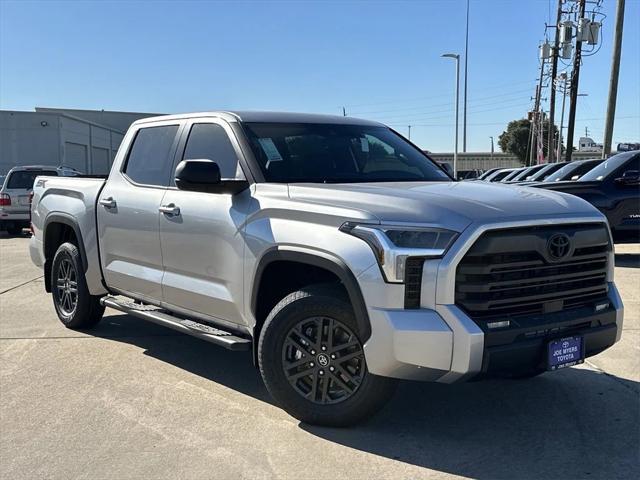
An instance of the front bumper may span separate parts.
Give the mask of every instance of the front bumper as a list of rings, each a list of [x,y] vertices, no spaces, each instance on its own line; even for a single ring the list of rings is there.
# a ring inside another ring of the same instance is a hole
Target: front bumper
[[[609,307],[600,312],[584,309],[561,312],[557,317],[549,317],[543,322],[527,328],[521,328],[516,331],[485,332],[456,305],[435,305],[434,309],[407,310],[397,309],[369,309],[369,316],[373,333],[363,348],[369,371],[377,375],[406,379],[451,383],[466,380],[481,374],[507,375],[530,372],[545,367],[545,350],[547,342],[552,339],[575,334],[584,335],[586,356],[592,356],[611,346],[620,339],[623,321],[623,304],[614,283],[609,283]]]

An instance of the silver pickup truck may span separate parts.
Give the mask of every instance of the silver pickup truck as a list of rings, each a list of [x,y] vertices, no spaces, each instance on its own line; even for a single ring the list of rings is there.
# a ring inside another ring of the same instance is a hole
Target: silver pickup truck
[[[455,182],[424,153],[393,130],[378,123],[346,117],[262,112],[214,112],[151,118],[135,122],[127,132],[107,179],[37,177],[33,193],[31,256],[35,264],[44,268],[46,291],[51,292],[58,317],[69,328],[85,329],[99,323],[106,306],[234,350],[251,350],[267,388],[278,404],[296,418],[315,424],[339,426],[352,424],[376,412],[391,396],[398,378],[449,383],[496,375],[518,379],[578,364],[620,340],[624,309],[613,280],[613,247],[605,217],[585,201],[570,195],[523,187],[473,182]]]

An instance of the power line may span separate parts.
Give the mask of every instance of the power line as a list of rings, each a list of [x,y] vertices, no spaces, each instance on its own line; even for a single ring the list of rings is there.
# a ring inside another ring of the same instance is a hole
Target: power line
[[[402,107],[383,110],[355,111],[349,112],[353,115],[384,113],[395,112],[399,111],[423,109],[428,108],[453,105],[453,102],[446,102],[446,103],[427,105],[420,105],[408,107]],[[530,91],[528,88],[524,89],[496,95],[475,98],[475,99],[469,103],[474,103],[477,101],[508,97],[511,96],[522,96],[519,94]]]
[[[438,110],[423,112],[419,112],[411,114],[386,116],[375,116],[372,118],[384,119],[392,121],[411,120],[446,118],[450,118],[450,115],[438,115],[449,113],[449,108],[445,110]],[[519,102],[517,103],[509,103],[498,107],[478,110],[477,107],[483,107],[491,104],[477,105],[472,111],[470,108],[470,114],[474,114],[520,107],[530,105],[530,102],[522,103],[522,99],[513,99],[509,102]]]
[[[346,104],[338,106],[340,108],[345,107],[352,108],[364,106],[379,105],[398,103],[409,102],[422,99],[422,100],[437,98],[442,98],[442,93],[437,95],[413,97],[403,97],[392,100],[391,99],[382,101],[356,104]],[[481,91],[488,91],[500,89],[507,87],[527,84],[531,84],[535,80],[526,80],[528,81],[513,82],[482,88]]]

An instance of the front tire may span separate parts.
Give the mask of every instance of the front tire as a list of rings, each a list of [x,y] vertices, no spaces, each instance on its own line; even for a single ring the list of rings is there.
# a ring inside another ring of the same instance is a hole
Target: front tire
[[[397,380],[370,374],[367,369],[362,346],[352,308],[342,289],[329,285],[319,285],[305,288],[290,294],[275,306],[267,318],[259,340],[258,349],[258,358],[261,375],[270,394],[289,414],[302,421],[317,425],[339,427],[351,425],[371,416],[385,405],[394,393]]]
[[[80,254],[78,248],[73,244],[69,242],[61,244],[54,257],[51,270],[51,289],[55,309],[59,319],[69,329],[87,329],[96,325],[102,318],[105,308],[99,304],[100,296],[94,296],[90,294],[86,282]]]

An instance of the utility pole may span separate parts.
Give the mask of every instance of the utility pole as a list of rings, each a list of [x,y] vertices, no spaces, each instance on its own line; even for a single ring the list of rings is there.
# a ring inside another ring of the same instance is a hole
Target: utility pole
[[[346,111],[345,107],[342,107],[342,112],[344,117],[345,116],[346,118],[347,114],[346,116]]]
[[[559,51],[559,26],[562,19],[562,8],[563,0],[558,0],[557,15],[555,33],[554,45],[552,49],[551,79],[550,81],[551,87],[549,109],[549,121],[548,144],[548,162],[552,163],[557,160],[554,158],[554,125],[555,103],[555,89],[553,86],[557,73],[557,67]]]
[[[411,140],[411,125],[408,125],[408,140]]]
[[[468,50],[469,28],[469,0],[467,0],[466,9],[466,25],[465,48],[465,54],[464,77],[464,95],[463,118],[463,152],[467,152],[467,88],[468,66]]]
[[[533,159],[534,145],[538,144],[535,143],[536,127],[538,120],[541,96],[542,85],[544,74],[545,61],[543,57],[540,69],[539,85],[536,88],[535,100],[535,104],[531,122],[530,126],[531,144],[531,148],[529,152],[529,166],[533,165]]]
[[[493,160],[494,150],[494,137],[492,136],[490,136],[491,144],[491,160]]]
[[[567,79],[566,74],[562,73],[561,76],[563,79],[563,90],[562,105],[560,125],[559,130],[559,134],[556,159],[557,157],[558,161],[561,157],[561,153],[563,134],[562,135],[563,130],[563,126],[565,109],[567,88]]]
[[[566,160],[569,163],[572,159],[573,141],[577,106],[577,102],[581,56],[582,41],[577,36],[576,42],[570,90],[570,109],[569,113],[567,137]],[[578,24],[584,18],[585,12],[586,0],[579,0],[579,7]]]
[[[609,92],[606,115],[604,139],[603,143],[602,158],[606,158],[610,154],[611,150],[612,136],[613,130],[617,96],[622,40],[624,18],[625,0],[617,0],[616,18],[615,25],[611,72],[609,88]]]

